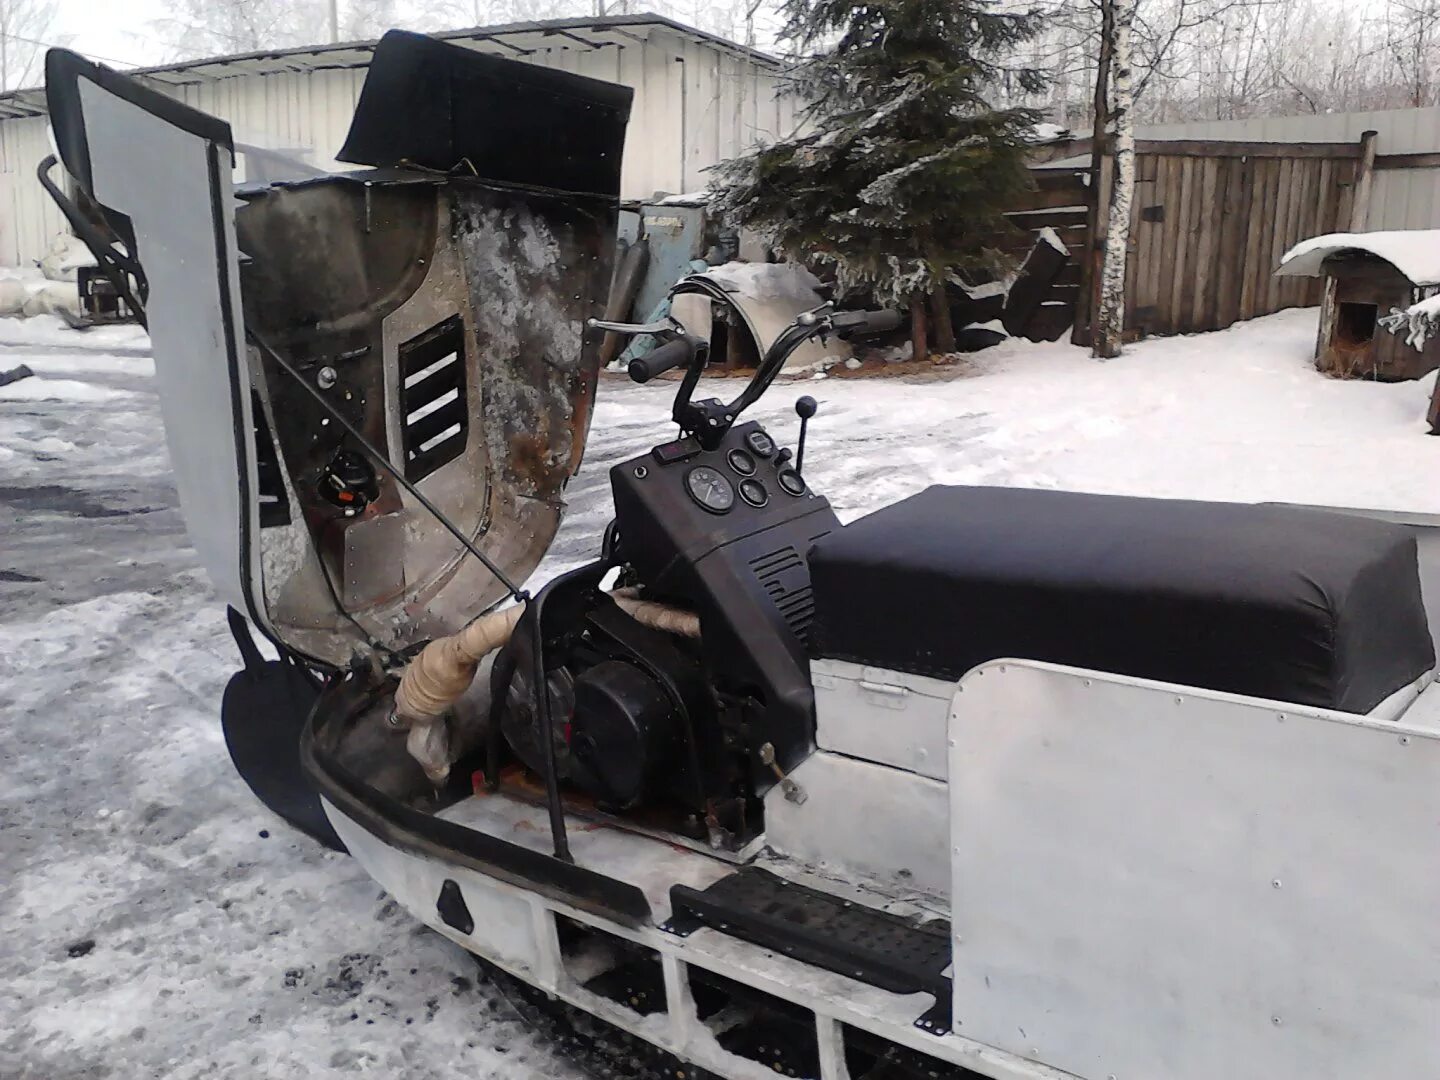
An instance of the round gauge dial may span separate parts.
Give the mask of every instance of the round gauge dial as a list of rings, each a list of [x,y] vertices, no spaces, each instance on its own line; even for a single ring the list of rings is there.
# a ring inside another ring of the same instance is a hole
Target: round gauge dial
[[[791,469],[782,469],[777,476],[777,481],[783,490],[793,496],[799,496],[805,493],[805,484],[799,473]]]
[[[759,480],[753,478],[744,480],[739,484],[739,491],[742,498],[751,505],[757,507],[763,507],[769,502],[769,496],[767,490]]]
[[[756,469],[756,463],[754,457],[745,450],[732,449],[727,456],[728,463],[735,472],[743,476],[752,476]]]
[[[726,513],[733,508],[735,500],[735,492],[729,481],[717,470],[708,466],[699,466],[690,470],[685,477],[686,488],[692,498],[703,508],[713,513]]]

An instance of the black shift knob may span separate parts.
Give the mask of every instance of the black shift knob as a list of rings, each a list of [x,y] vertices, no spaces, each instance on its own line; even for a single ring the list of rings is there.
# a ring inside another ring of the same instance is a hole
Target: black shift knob
[[[818,405],[816,401],[813,397],[807,395],[801,397],[796,401],[795,410],[799,417],[807,420],[815,415],[818,409]]]

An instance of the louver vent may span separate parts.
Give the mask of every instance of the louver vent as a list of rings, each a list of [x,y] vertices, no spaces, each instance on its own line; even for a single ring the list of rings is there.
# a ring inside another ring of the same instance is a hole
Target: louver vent
[[[421,479],[460,455],[465,446],[468,423],[465,377],[464,323],[457,314],[400,345],[398,350],[403,414],[403,443],[406,477],[413,482]]]
[[[276,448],[259,394],[252,390],[252,414],[255,445],[260,528],[289,525],[291,521],[290,510]]]
[[[750,560],[750,565],[758,580],[798,640],[805,645],[814,609],[814,605],[807,566],[794,547],[789,545]]]

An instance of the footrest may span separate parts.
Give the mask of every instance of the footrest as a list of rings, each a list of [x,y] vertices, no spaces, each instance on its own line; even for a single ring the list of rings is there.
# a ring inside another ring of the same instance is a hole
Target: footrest
[[[663,928],[684,937],[705,926],[894,993],[933,992],[948,1010],[950,987],[943,973],[951,958],[948,921],[938,920],[922,924],[789,881],[759,867],[745,867],[701,891],[677,884],[671,888],[672,918]]]

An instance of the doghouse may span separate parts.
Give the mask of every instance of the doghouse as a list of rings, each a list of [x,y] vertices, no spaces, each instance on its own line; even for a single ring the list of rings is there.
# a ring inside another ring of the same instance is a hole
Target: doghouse
[[[1386,332],[1378,320],[1394,310],[1403,310],[1440,289],[1440,229],[1354,234],[1331,234],[1302,242],[1285,255],[1277,272],[1281,276],[1324,276],[1327,280],[1316,345],[1316,369],[1339,378],[1369,378],[1388,381],[1416,380],[1440,367],[1440,338],[1431,338],[1420,351],[1409,346],[1402,337]]]

